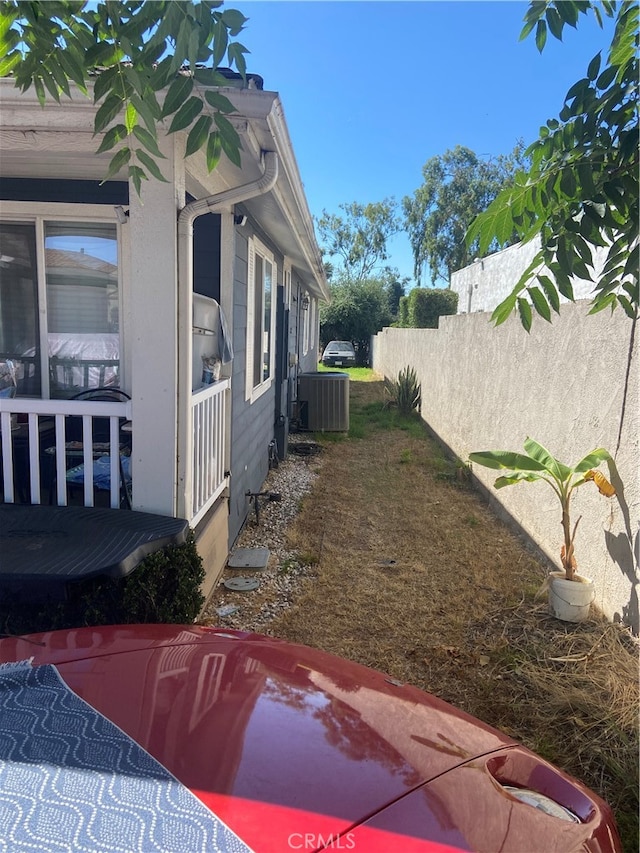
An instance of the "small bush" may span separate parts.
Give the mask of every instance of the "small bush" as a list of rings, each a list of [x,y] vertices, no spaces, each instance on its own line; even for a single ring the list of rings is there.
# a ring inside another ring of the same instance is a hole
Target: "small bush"
[[[404,415],[409,415],[416,410],[419,410],[421,403],[421,386],[417,379],[417,375],[414,369],[408,366],[403,370],[401,370],[396,381],[392,380],[385,380],[385,385],[390,396],[393,404],[398,407],[399,412]]]
[[[34,600],[26,593],[3,593],[0,603],[0,631],[11,634],[33,633],[68,628],[114,624],[153,623],[191,623],[196,619],[204,603],[200,587],[206,575],[191,532],[187,541],[181,545],[172,545],[151,554],[127,577],[115,580],[104,578],[87,580],[69,586],[68,597],[64,600]]]
[[[402,304],[399,316],[400,322],[402,326],[414,328],[438,328],[439,317],[445,315],[452,315],[456,313],[458,304],[458,294],[450,289],[434,288],[414,288],[406,298],[406,303]]]

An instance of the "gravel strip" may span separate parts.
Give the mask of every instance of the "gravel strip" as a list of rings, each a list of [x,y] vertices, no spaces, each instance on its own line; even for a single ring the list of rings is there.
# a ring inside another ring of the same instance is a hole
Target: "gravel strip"
[[[289,441],[289,452],[287,459],[271,470],[261,490],[280,494],[281,500],[273,503],[261,497],[259,511],[260,521],[257,525],[252,503],[247,520],[233,549],[243,548],[266,547],[271,551],[267,570],[257,572],[245,569],[226,569],[204,608],[200,621],[205,624],[223,625],[241,630],[269,633],[269,623],[291,604],[306,578],[314,575],[315,567],[301,561],[299,555],[288,547],[287,529],[298,513],[302,500],[312,489],[322,463],[318,446],[304,438],[292,434]],[[249,592],[236,592],[228,590],[223,586],[223,581],[235,576],[250,577],[260,582],[257,590]],[[238,608],[230,614],[230,608]],[[303,454],[295,452],[296,448]]]

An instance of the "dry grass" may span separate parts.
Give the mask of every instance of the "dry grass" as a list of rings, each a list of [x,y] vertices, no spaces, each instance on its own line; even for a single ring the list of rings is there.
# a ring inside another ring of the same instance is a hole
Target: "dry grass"
[[[314,579],[306,581],[298,601],[271,625],[270,633],[359,661],[438,695],[503,730],[584,781],[612,804],[628,851],[637,850],[638,734],[638,670],[636,645],[626,630],[597,617],[576,627],[549,618],[542,600],[534,598],[547,570],[493,513],[465,477],[466,470],[448,461],[418,423],[389,422],[389,412],[383,413],[384,393],[381,382],[351,384],[352,434],[359,438],[323,441],[321,475],[289,532],[292,547],[317,564]]]

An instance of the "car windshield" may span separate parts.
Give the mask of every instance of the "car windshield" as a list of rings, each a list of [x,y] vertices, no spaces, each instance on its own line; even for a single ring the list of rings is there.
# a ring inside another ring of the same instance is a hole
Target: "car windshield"
[[[341,352],[345,352],[350,354],[354,351],[351,343],[342,341],[336,341],[330,343],[327,348],[328,350]]]

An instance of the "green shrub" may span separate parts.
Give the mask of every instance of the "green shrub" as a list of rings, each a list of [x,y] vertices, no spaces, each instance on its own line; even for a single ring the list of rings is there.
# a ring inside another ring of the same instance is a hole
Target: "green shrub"
[[[403,370],[401,370],[396,381],[392,380],[385,380],[385,385],[390,396],[392,404],[397,406],[400,413],[404,415],[410,415],[413,411],[418,410],[421,404],[421,387],[414,369],[408,366]]]
[[[409,300],[407,296],[402,296],[399,302],[397,320],[397,325],[400,327],[409,327]]]
[[[196,619],[204,603],[200,588],[205,576],[202,560],[197,551],[194,536],[190,533],[187,542],[180,546],[169,546],[148,556],[137,570],[124,580],[122,595],[122,609],[129,622],[191,623]]]
[[[0,602],[0,632],[12,634],[32,633],[57,629],[114,624],[155,623],[191,623],[196,619],[204,603],[200,588],[206,574],[191,531],[185,544],[168,546],[147,556],[129,576],[119,579],[97,578],[70,585],[66,600],[34,600],[18,593],[3,592]]]
[[[414,288],[407,297],[406,316],[406,326],[414,328],[438,328],[439,317],[445,315],[452,315],[456,313],[458,304],[458,294],[450,289],[434,288]]]

